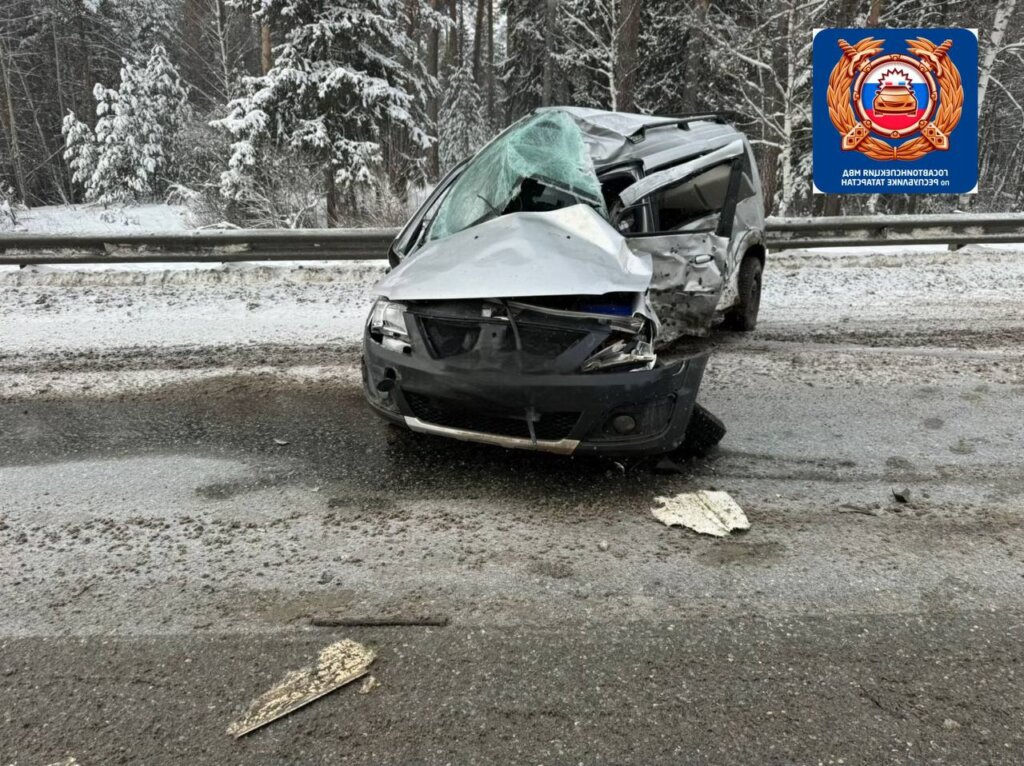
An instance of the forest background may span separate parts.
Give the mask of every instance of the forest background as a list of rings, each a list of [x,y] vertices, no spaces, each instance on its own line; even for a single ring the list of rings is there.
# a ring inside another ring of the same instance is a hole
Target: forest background
[[[24,206],[84,203],[102,206],[156,201],[186,205],[198,223],[226,222],[240,226],[287,227],[399,224],[437,178],[504,127],[539,106],[564,104],[661,114],[728,110],[755,145],[770,214],[795,215],[1021,210],[1024,203],[1024,14],[1017,0],[951,2],[947,0],[722,0],[52,0],[5,0],[0,11],[0,207],[12,220]],[[811,47],[814,28],[845,27],[966,27],[979,29],[980,184],[976,195],[816,195],[811,193]]]

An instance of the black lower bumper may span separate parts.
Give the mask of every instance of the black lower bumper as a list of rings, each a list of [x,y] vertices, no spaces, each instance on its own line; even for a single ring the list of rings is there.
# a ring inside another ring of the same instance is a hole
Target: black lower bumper
[[[533,374],[504,369],[457,369],[429,356],[390,350],[368,338],[364,342],[363,369],[364,390],[368,401],[380,416],[414,430],[478,443],[567,454],[598,454],[621,456],[663,453],[677,448],[683,441],[707,361],[707,352],[685,357],[647,371],[576,374]]]

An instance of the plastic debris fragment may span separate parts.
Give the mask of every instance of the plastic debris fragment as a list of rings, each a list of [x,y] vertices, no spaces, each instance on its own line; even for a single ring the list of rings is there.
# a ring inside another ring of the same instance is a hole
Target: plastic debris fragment
[[[653,516],[668,526],[684,526],[698,533],[720,537],[724,537],[737,530],[746,530],[750,528],[750,524],[742,509],[725,491],[702,491],[692,493],[680,493],[671,497],[657,497],[656,502],[661,504],[652,509]]]
[[[376,655],[372,650],[352,640],[344,640],[328,646],[321,651],[314,665],[289,672],[281,682],[253,701],[245,715],[228,727],[227,733],[237,738],[280,718],[365,675]]]

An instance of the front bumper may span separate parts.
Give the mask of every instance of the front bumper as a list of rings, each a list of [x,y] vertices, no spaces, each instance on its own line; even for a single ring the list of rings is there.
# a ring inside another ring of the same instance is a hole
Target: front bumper
[[[620,456],[664,453],[679,447],[684,438],[708,357],[706,352],[684,357],[646,371],[563,374],[555,373],[534,374],[507,369],[469,369],[452,365],[423,353],[405,353],[387,349],[365,336],[363,360],[364,392],[369,403],[379,415],[410,430],[473,442],[563,454],[597,454]],[[638,427],[627,435],[616,432],[610,421],[618,415],[631,415]]]

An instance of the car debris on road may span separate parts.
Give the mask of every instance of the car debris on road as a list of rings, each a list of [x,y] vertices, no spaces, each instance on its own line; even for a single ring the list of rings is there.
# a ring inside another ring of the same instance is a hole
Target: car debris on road
[[[394,269],[375,287],[379,297],[367,320],[362,351],[365,396],[377,414],[410,430],[467,441],[563,454],[643,455],[669,452],[687,443],[693,412],[705,424],[710,420],[694,405],[710,351],[700,342],[718,317],[735,329],[750,331],[756,325],[765,255],[762,189],[748,139],[718,115],[663,117],[560,107],[541,109],[507,129],[471,159],[450,171],[397,237],[388,256]],[[703,430],[698,451],[712,447],[725,433],[720,422]]]
[[[289,672],[281,682],[253,701],[245,715],[230,725],[226,731],[236,739],[294,711],[339,688],[365,675],[376,656],[374,651],[357,642],[346,639],[330,645],[321,650],[315,664],[298,670]]]
[[[910,502],[911,496],[911,491],[905,488],[901,490],[892,490],[892,494],[895,501],[900,504],[906,504]]]
[[[671,497],[655,497],[657,504],[652,510],[652,515],[667,526],[685,526],[699,533],[723,538],[734,531],[744,531],[750,529],[750,523],[742,509],[726,491],[702,491],[679,493]]]
[[[364,695],[370,693],[381,686],[380,682],[372,675],[366,677],[364,681],[357,692]]]

